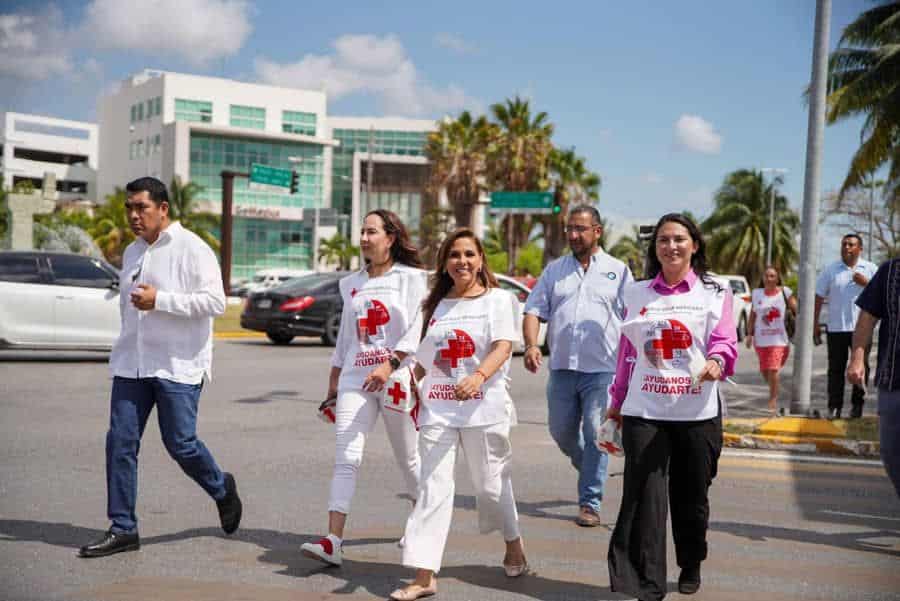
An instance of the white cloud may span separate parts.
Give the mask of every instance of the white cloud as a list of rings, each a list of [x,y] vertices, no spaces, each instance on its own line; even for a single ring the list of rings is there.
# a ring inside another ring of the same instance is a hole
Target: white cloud
[[[445,32],[441,32],[435,36],[434,41],[437,46],[444,48],[461,55],[473,54],[477,52],[477,48],[465,40],[460,36]]]
[[[60,75],[64,75],[73,70],[72,60],[67,46],[69,35],[64,28],[62,12],[54,6],[50,6],[40,14],[13,13],[0,15],[0,77],[37,81]]]
[[[654,172],[649,172],[643,175],[642,180],[646,183],[655,185],[663,183],[663,179],[662,175]]]
[[[235,54],[243,45],[251,31],[249,4],[244,0],[163,0],[131,2],[116,0],[93,0],[86,10],[83,34],[90,37],[99,48],[133,50],[155,55],[162,54],[177,55],[195,65],[202,65],[212,60]]]
[[[683,114],[679,117],[674,126],[675,143],[677,147],[705,154],[718,154],[721,149],[722,137],[714,129],[713,125],[699,116]]]
[[[372,34],[342,35],[333,42],[334,52],[329,54],[307,54],[295,63],[279,63],[259,56],[255,62],[256,77],[262,82],[267,84],[312,89],[324,88],[333,99],[357,93],[368,93],[376,97],[383,111],[390,114],[412,116],[432,116],[464,108],[479,109],[480,102],[468,96],[458,86],[450,85],[445,88],[436,88],[421,78],[399,39],[394,34],[381,37]]]

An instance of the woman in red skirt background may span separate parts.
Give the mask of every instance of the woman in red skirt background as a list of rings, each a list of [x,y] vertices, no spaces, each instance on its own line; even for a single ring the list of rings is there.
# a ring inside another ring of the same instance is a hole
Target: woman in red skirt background
[[[763,275],[763,287],[752,290],[752,305],[748,329],[749,334],[746,338],[747,348],[754,346],[759,360],[761,374],[768,384],[769,390],[768,409],[772,414],[776,412],[781,370],[785,364],[789,355],[790,341],[785,325],[785,317],[787,310],[796,315],[797,303],[790,289],[782,285],[780,273],[774,266],[767,266]]]

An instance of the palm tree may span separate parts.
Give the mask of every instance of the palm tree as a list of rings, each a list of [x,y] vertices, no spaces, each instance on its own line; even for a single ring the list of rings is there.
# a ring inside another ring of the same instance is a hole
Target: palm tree
[[[359,248],[352,245],[350,239],[337,232],[335,235],[328,239],[319,240],[319,260],[328,263],[338,263],[338,270],[349,270],[353,258],[359,255]]]
[[[769,223],[769,204],[774,186],[780,183],[779,178],[766,184],[761,171],[741,169],[728,174],[715,195],[713,213],[701,226],[707,237],[707,254],[712,269],[721,273],[743,274],[751,283],[760,281],[765,268],[767,239]],[[774,215],[772,261],[783,275],[792,271],[798,258],[798,251],[795,240],[800,221],[798,215],[788,207],[788,199],[775,190],[774,197]]]
[[[549,160],[550,178],[553,186],[555,203],[562,208],[558,214],[544,217],[545,240],[543,261],[545,265],[550,261],[562,255],[566,242],[564,232],[568,211],[572,203],[580,204],[598,200],[601,180],[599,175],[587,169],[585,159],[576,155],[574,148],[563,150],[553,148],[550,153]]]
[[[631,235],[627,235],[620,237],[614,245],[609,250],[609,254],[626,263],[629,267],[634,277],[637,279],[643,278],[645,260],[646,256],[645,245],[641,240],[638,226],[633,226]]]
[[[430,162],[431,166],[428,188],[436,196],[442,189],[446,191],[458,227],[473,227],[474,209],[482,192],[486,191],[485,180],[487,154],[496,135],[496,126],[490,124],[484,115],[475,119],[468,111],[463,111],[456,120],[446,119],[439,122],[437,130],[428,135],[425,147],[425,153]]]
[[[549,158],[552,147],[551,137],[555,128],[548,121],[547,112],[540,112],[532,116],[529,102],[518,97],[507,99],[505,103],[498,103],[491,106],[491,112],[500,130],[498,141],[489,154],[488,168],[488,181],[491,189],[507,191],[539,191],[548,189],[550,182],[548,176]],[[509,215],[506,220],[506,228],[512,228],[513,247],[509,249],[508,272],[512,275],[516,263],[517,249],[525,245],[532,232],[536,221],[523,215]]]
[[[864,12],[852,23],[845,28],[837,48],[831,55],[829,61],[827,108],[826,120],[831,124],[854,116],[864,116],[860,147],[853,157],[841,189],[843,193],[863,183],[884,165],[889,164],[888,185],[893,195],[900,194],[900,1],[881,2],[876,7]]]
[[[196,211],[196,198],[203,191],[203,187],[193,182],[183,184],[180,177],[176,175],[173,178],[169,187],[169,215],[171,220],[180,222],[183,227],[195,233],[217,253],[220,251],[220,242],[214,233],[220,229],[221,223],[221,216],[213,213]]]
[[[106,197],[106,202],[95,209],[94,223],[87,231],[101,250],[108,261],[117,267],[121,267],[124,250],[135,238],[129,226],[125,208],[127,197],[125,190],[117,187],[114,193]]]

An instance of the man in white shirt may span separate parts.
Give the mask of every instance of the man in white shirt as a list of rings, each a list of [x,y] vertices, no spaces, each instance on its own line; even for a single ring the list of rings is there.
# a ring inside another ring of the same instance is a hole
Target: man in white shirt
[[[854,329],[860,312],[855,301],[877,270],[877,265],[860,258],[863,247],[862,238],[853,232],[843,237],[841,243],[841,260],[828,265],[817,278],[814,317],[814,332],[816,344],[820,344],[821,338],[820,312],[823,304],[827,299],[828,307],[827,332],[828,372],[828,406],[830,418],[840,418],[843,406],[846,370]],[[865,392],[863,387],[854,383],[851,398],[852,407],[850,418],[861,418]],[[866,359],[864,383],[868,381],[869,367]]]
[[[198,403],[204,377],[211,379],[212,318],[225,312],[225,298],[219,266],[213,250],[197,236],[170,219],[167,187],[156,178],[144,177],[127,184],[126,215],[136,240],[125,249],[120,281],[121,332],[109,358],[113,380],[109,429],[106,438],[106,453],[109,529],[101,538],[79,549],[80,557],[100,557],[140,548],[135,509],[137,490],[137,458],[141,437],[151,410],[156,407],[161,434],[166,449],[179,466],[216,501],[222,529],[229,535],[239,527],[242,509],[233,475],[222,472],[203,442],[196,435]]]
[[[596,447],[597,429],[604,422],[610,387],[614,376],[624,308],[623,294],[626,283],[632,280],[631,272],[625,264],[605,253],[599,246],[602,229],[599,212],[593,206],[581,205],[572,209],[568,217],[566,233],[572,254],[561,257],[546,266],[527,301],[523,321],[523,335],[526,346],[524,361],[526,369],[536,374],[542,362],[542,354],[536,343],[540,320],[548,322],[548,338],[550,349],[550,374],[547,387],[549,430],[558,446],[579,473],[578,481],[579,513],[575,523],[588,527],[601,524],[599,513],[607,471],[608,456]]]

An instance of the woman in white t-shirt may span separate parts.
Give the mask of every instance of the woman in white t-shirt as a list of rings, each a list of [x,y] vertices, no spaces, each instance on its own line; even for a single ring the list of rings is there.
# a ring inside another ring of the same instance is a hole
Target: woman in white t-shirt
[[[418,343],[421,330],[421,304],[427,288],[427,274],[421,267],[417,248],[411,243],[406,228],[396,214],[379,208],[366,215],[361,233],[360,245],[366,264],[365,268],[342,279],[340,285],[343,307],[340,328],[332,359],[327,398],[335,398],[336,455],[329,499],[328,535],[315,542],[305,543],[301,548],[303,554],[331,565],[342,564],[342,540],[367,437],[381,414],[397,462],[403,473],[408,492],[414,500],[418,489],[419,462],[415,424],[409,414],[382,410],[382,390],[391,373],[405,363],[409,363]]]
[[[518,337],[515,321],[517,300],[501,288],[484,260],[483,246],[471,230],[461,228],[449,236],[440,248],[428,296],[423,304],[424,336],[416,352],[416,376],[422,381],[419,420],[419,448],[422,464],[418,502],[406,525],[403,564],[417,569],[414,582],[390,594],[392,599],[404,601],[432,595],[437,591],[436,581],[452,517],[454,497],[454,466],[459,447],[463,448],[476,493],[480,531],[486,533],[501,529],[506,545],[503,567],[510,578],[522,575],[527,569],[511,482],[511,448],[508,434],[514,421],[514,410],[507,383],[512,345]]]
[[[748,328],[749,335],[745,339],[747,348],[755,347],[759,362],[759,370],[769,386],[768,410],[775,415],[779,389],[780,371],[786,363],[789,354],[790,342],[785,325],[785,317],[788,311],[796,315],[796,299],[789,288],[782,286],[781,277],[777,269],[770,265],[765,270],[763,276],[763,287],[752,290],[751,301],[752,305]]]

